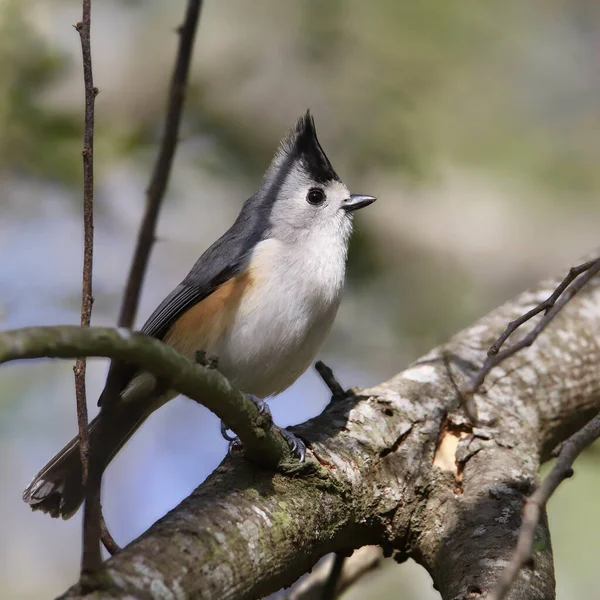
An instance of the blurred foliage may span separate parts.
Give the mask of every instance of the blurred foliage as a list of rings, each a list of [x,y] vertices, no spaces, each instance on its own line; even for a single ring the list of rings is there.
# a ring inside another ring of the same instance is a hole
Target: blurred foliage
[[[191,86],[188,95],[188,104],[190,108],[185,124],[193,131],[200,132],[208,138],[212,152],[201,155],[200,166],[217,176],[228,178],[232,172],[238,176],[256,184],[258,178],[262,176],[274,153],[273,141],[262,135],[254,122],[244,123],[233,118],[226,112],[206,99],[205,88],[211,84],[205,82],[199,82]]]
[[[380,196],[371,214],[358,217],[349,253],[348,321],[340,313],[335,330],[344,363],[391,374],[501,300],[531,282],[531,258],[522,254],[544,243],[533,234],[538,209],[550,212],[568,197],[567,212],[592,203],[600,185],[599,76],[600,3],[595,0],[507,0],[495,3],[476,0],[373,0],[307,0],[296,2],[231,0],[205,3],[175,169],[170,192],[189,223],[177,222],[178,240],[168,268],[196,253],[198,221],[209,224],[221,200],[238,204],[257,184],[280,136],[308,106],[314,111],[321,140],[341,176],[356,190]],[[0,0],[0,168],[5,179],[55,181],[80,191],[83,104],[60,101],[82,93],[80,54],[71,9],[80,14],[80,0]],[[94,3],[93,52],[99,90],[96,136],[97,210],[103,210],[103,186],[112,170],[148,174],[161,136],[170,66],[175,49],[174,27],[180,22],[185,0],[109,0]],[[459,220],[474,204],[452,203],[460,218],[447,225],[461,238],[454,249],[427,241],[426,228],[444,219],[433,201],[428,210],[416,188],[444,180],[446,166],[482,171],[490,191],[505,179],[542,191],[520,205],[523,196],[503,194],[489,200],[507,228],[530,212],[528,246],[517,245],[518,261],[511,257],[511,235],[499,237],[496,261],[469,255],[468,262],[491,261],[473,269],[456,249],[473,233]],[[596,444],[576,465],[577,476],[562,487],[549,506],[560,585],[565,597],[595,597],[595,554],[581,548],[594,548],[594,501],[600,492],[595,471],[600,445]],[[48,397],[49,372],[27,378],[16,372],[3,375],[1,439],[24,440],[19,456],[25,457],[49,433],[15,427],[14,415],[23,409],[23,422],[53,408]],[[378,575],[378,589],[368,580],[349,592],[349,597],[403,597],[423,599],[429,580],[409,591],[414,576],[393,565],[387,580]],[[95,315],[115,312],[122,282],[106,265],[103,273],[98,255]],[[33,521],[14,508],[5,512],[7,520],[25,519],[9,539],[13,549]],[[19,585],[35,573],[41,583],[34,597],[48,596],[48,573],[42,576],[27,558],[27,576],[14,576]],[[78,311],[79,272],[63,290],[75,319]],[[60,27],[44,31],[34,7],[46,5],[44,16],[59,14]],[[39,379],[39,404],[20,403]],[[580,232],[566,224],[562,242],[568,248]],[[138,205],[132,202],[122,220],[133,229]],[[197,197],[207,179],[218,201]],[[50,302],[48,288],[38,284],[39,308]],[[21,253],[36,252],[35,262],[45,258],[34,242]],[[481,276],[502,263],[510,265],[499,275]],[[110,207],[114,222],[121,222],[120,204]],[[401,218],[415,231],[411,239],[399,225]],[[32,207],[44,200],[30,193]],[[47,99],[59,87],[59,102]],[[99,240],[106,226],[99,218]],[[26,318],[40,319],[33,308]],[[60,44],[71,34],[74,44]],[[118,29],[127,18],[132,27]],[[48,564],[47,552],[37,566]],[[122,53],[110,53],[116,43]],[[62,581],[50,588],[60,592]],[[506,282],[514,276],[515,289]]]
[[[539,52],[551,44],[554,30],[561,34],[557,51],[549,47],[548,52],[566,60],[593,48],[599,32],[600,8],[585,0],[569,4],[556,0],[547,5],[542,19],[535,20],[534,9],[514,0],[495,5],[474,0],[417,3],[382,0],[370,4],[356,1],[310,0],[289,9],[289,20],[277,20],[277,27],[287,26],[290,37],[289,53],[314,82],[319,94],[339,109],[337,144],[343,152],[343,161],[356,179],[374,168],[391,169],[409,176],[430,176],[441,160],[455,160],[531,179],[558,190],[585,192],[600,184],[600,171],[595,167],[600,143],[592,125],[600,118],[597,103],[589,102],[590,92],[600,86],[600,80],[592,71],[593,63],[582,53],[581,73],[574,75]],[[72,65],[25,18],[25,3],[19,0],[5,0],[0,8],[0,157],[4,169],[67,182],[78,182],[81,115],[44,107],[44,94]],[[252,176],[262,171],[272,152],[272,129],[252,118],[248,123],[205,92],[211,81],[195,78],[186,116],[194,132],[210,136],[217,152],[203,159],[206,168]],[[155,139],[161,115],[153,111],[131,119],[114,131],[109,124],[99,131],[99,141],[106,144],[110,157],[129,154]],[[122,3],[130,10],[160,11],[160,3],[145,4],[131,1]],[[232,76],[250,58],[238,56],[239,66],[231,65]],[[543,78],[544,60],[548,61],[549,74]],[[578,79],[590,72],[587,84]],[[260,2],[258,7],[269,7],[269,2]]]
[[[42,106],[42,94],[61,74],[66,66],[65,58],[37,33],[24,17],[26,5],[18,0],[11,0],[0,5],[0,161],[5,172],[19,173],[48,179],[74,182],[79,175],[81,169],[78,148],[81,143],[81,116],[48,110]]]

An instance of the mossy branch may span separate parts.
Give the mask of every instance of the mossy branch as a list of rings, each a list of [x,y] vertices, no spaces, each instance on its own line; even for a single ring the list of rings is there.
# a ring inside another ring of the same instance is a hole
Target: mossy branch
[[[192,494],[109,561],[97,580],[80,582],[60,598],[94,600],[149,597],[235,600],[261,598],[293,583],[328,552],[348,553],[353,549],[372,544],[381,545],[385,554],[400,562],[411,556],[427,569],[442,600],[484,596],[493,588],[513,553],[523,507],[537,485],[540,460],[550,459],[552,449],[600,411],[600,384],[598,336],[600,331],[600,281],[594,278],[575,296],[532,345],[511,357],[490,374],[487,387],[472,396],[483,424],[475,427],[465,417],[457,390],[469,380],[486,358],[488,345],[515,319],[548,296],[560,280],[546,281],[480,320],[385,383],[335,399],[321,415],[296,428],[315,457],[312,476],[294,477],[271,472],[230,455]],[[533,555],[534,578],[529,570],[519,571],[509,596],[509,600],[555,599],[552,547],[548,543]],[[549,540],[548,522],[543,511],[539,534]]]
[[[240,391],[234,388],[228,380],[216,370],[193,362],[157,339],[129,330],[97,327],[83,328],[76,326],[65,325],[50,327],[30,327],[0,333],[0,364],[20,359],[47,358],[103,357],[122,360],[132,363],[169,382],[170,388],[205,406],[214,413],[232,430],[239,436],[247,456],[262,465],[274,468],[285,458],[290,456],[289,446],[279,431],[269,418],[259,412],[255,404]]]

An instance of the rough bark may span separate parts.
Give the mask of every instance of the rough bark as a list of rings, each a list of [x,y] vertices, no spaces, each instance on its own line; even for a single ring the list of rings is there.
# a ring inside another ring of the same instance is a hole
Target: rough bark
[[[537,484],[539,463],[548,459],[553,448],[600,411],[600,373],[598,369],[600,322],[600,285],[595,278],[557,317],[534,345],[506,361],[489,375],[485,390],[475,396],[479,416],[488,422],[472,429],[460,408],[455,386],[466,381],[483,362],[487,348],[510,321],[547,297],[560,280],[545,282],[483,318],[385,383],[331,403],[321,415],[293,429],[310,444],[309,463],[292,473],[265,470],[239,456],[228,456],[214,473],[183,502],[107,563],[101,576],[69,589],[62,598],[258,598],[292,583],[326,553],[377,543],[399,560],[412,556],[428,570],[443,599],[480,598],[492,587],[513,553],[523,502]],[[545,517],[538,530],[539,549],[531,565],[520,573],[508,597],[514,600],[554,599],[553,556]]]

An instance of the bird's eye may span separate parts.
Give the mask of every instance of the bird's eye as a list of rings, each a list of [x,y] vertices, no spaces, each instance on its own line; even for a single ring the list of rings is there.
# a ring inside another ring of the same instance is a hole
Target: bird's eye
[[[310,204],[314,205],[318,205],[322,204],[325,200],[325,194],[321,189],[317,188],[313,188],[308,192],[307,196],[307,200]]]

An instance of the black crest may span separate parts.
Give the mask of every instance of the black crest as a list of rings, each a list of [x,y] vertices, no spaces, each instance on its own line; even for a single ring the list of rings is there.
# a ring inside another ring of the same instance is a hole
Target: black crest
[[[330,181],[341,181],[322,148],[317,138],[314,120],[309,110],[298,121],[295,128],[286,139],[282,142],[282,150],[288,155],[301,161],[305,169],[316,182],[322,183],[326,183]]]

